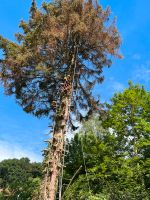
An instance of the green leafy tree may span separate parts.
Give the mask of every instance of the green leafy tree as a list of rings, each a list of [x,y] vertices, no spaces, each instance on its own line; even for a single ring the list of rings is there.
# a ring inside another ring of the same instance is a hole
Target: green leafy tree
[[[149,145],[150,134],[150,106],[149,108],[150,102],[150,93],[144,89],[144,87],[137,84],[138,85],[133,85],[132,82],[129,82],[129,88],[125,89],[121,94],[121,92],[114,95],[115,96],[111,99],[111,103],[112,104],[108,105],[109,110],[108,111],[108,118],[104,121],[103,125],[106,127],[110,127],[114,133],[115,133],[122,148],[123,150],[128,152],[128,156],[132,157],[138,155],[140,155],[144,150],[142,147]]]
[[[40,185],[42,177],[42,167],[40,163],[30,163],[29,159],[27,158],[23,158],[19,160],[17,159],[11,159],[0,162],[0,175],[1,183],[0,181],[1,195],[4,197],[0,199],[17,199],[17,197],[23,200],[30,199],[33,197],[38,194],[39,185]]]
[[[120,46],[120,38],[114,22],[110,23],[109,19],[110,15],[109,7],[105,11],[96,1],[72,0],[60,0],[48,3],[44,2],[41,10],[38,9],[34,0],[30,12],[30,17],[28,22],[21,21],[20,26],[24,32],[16,34],[17,43],[9,41],[1,36],[0,39],[0,46],[4,53],[4,57],[1,61],[0,68],[1,80],[4,86],[6,94],[11,95],[15,95],[17,101],[27,113],[31,113],[38,117],[45,116],[49,116],[55,123],[53,138],[51,148],[47,150],[44,186],[41,198],[46,198],[55,199],[55,195],[57,188],[59,174],[61,167],[61,159],[63,154],[64,144],[64,138],[67,124],[74,126],[71,122],[70,111],[73,113],[82,109],[86,109],[89,115],[94,110],[98,109],[97,101],[93,96],[91,91],[95,84],[103,81],[102,71],[104,66],[110,66],[111,62],[110,55],[120,57],[118,50]]]
[[[134,199],[143,200],[149,200],[149,152],[149,115],[149,101],[150,93],[146,91],[143,87],[130,83],[128,88],[121,93],[115,94],[112,100],[112,104],[108,105],[107,115],[102,117],[100,116],[103,120],[102,122],[98,120],[98,117],[86,122],[83,126],[83,128],[80,132],[79,136],[76,136],[70,143],[70,150],[66,159],[66,171],[65,177],[69,177],[67,173],[68,172],[71,178],[81,164],[84,167],[78,173],[70,185],[64,189],[64,193],[65,199],[87,199],[94,198],[98,199],[117,200],[123,199],[124,200],[136,200]],[[87,175],[86,176],[82,154],[82,147],[86,164]],[[134,106],[134,112],[131,113],[132,103]],[[78,157],[80,159],[71,159]],[[67,171],[67,167],[71,170]],[[137,132],[139,137],[137,139]]]
[[[117,165],[115,149],[116,143],[115,136],[112,135],[102,127],[101,122],[98,117],[94,117],[94,118],[84,123],[83,127],[79,134],[80,135],[75,135],[74,139],[71,140],[69,147],[69,151],[65,161],[66,168],[65,169],[64,182],[66,185],[65,179],[72,179],[72,178],[81,165],[82,167],[76,175],[73,180],[69,187],[64,188],[64,193],[65,199],[103,199],[107,199],[108,195],[105,191],[107,181],[113,179],[113,169],[115,168],[115,164]]]
[[[150,167],[149,163],[150,155],[148,152],[150,152],[150,96],[150,92],[146,91],[143,86],[136,84],[135,86],[130,80],[129,87],[122,92],[115,94],[113,98],[111,99],[111,103],[108,107],[108,115],[107,119],[103,121],[103,126],[111,128],[113,132],[116,136],[116,140],[118,141],[118,154],[125,157],[129,164],[127,165],[134,169],[132,173],[133,179],[131,180],[135,180],[145,187],[149,193],[149,179],[150,173],[148,169]],[[138,192],[138,187],[137,189],[135,185],[135,187]]]

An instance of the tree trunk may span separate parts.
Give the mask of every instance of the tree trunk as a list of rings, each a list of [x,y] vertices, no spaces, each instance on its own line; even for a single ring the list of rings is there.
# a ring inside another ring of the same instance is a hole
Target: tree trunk
[[[61,168],[63,167],[61,161],[64,155],[64,150],[65,136],[67,125],[69,115],[69,111],[70,103],[71,100],[69,96],[66,96],[62,101],[61,105],[59,109],[61,110],[59,114],[59,110],[56,115],[56,120],[53,136],[51,150],[49,150],[48,157],[47,161],[46,159],[47,164],[46,162],[47,167],[43,184],[42,194],[41,195],[40,200],[55,200],[56,195],[58,186],[58,179]]]
[[[47,155],[46,165],[47,167],[45,172],[45,176],[42,187],[41,192],[40,200],[55,200],[58,186],[58,178],[61,170],[63,166],[61,161],[62,161],[64,154],[65,135],[69,117],[69,110],[71,102],[74,78],[76,66],[76,60],[77,48],[75,45],[74,50],[74,54],[73,52],[70,68],[67,79],[63,84],[63,88],[60,93],[59,107],[57,111],[56,109],[55,125],[51,147],[48,152]]]
[[[67,123],[69,115],[69,99],[66,98],[65,101],[64,110],[62,114],[64,114],[61,116],[65,117],[59,122],[58,120],[58,123],[61,123],[60,128],[58,124],[59,129],[54,131],[53,142],[53,146],[54,146],[52,154],[51,169],[51,174],[49,178],[49,186],[50,190],[49,193],[49,200],[54,200],[57,191],[58,185],[58,178],[60,170],[63,167],[61,162],[64,152],[64,138],[65,136]],[[56,126],[57,128],[57,123]]]

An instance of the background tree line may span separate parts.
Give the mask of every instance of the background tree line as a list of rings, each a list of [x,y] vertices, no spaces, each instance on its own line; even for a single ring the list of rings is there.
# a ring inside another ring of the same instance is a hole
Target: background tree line
[[[11,159],[5,160],[0,162],[0,199],[11,199],[9,200],[22,199],[29,199],[31,200],[35,195],[37,196],[39,191],[38,191],[41,180],[42,174],[42,167],[41,163],[30,163],[30,160],[27,158],[22,158],[20,159]]]
[[[122,92],[115,94],[112,98],[110,104],[104,104],[100,112],[95,114],[92,118],[84,122],[78,133],[68,142],[65,160],[65,167],[63,179],[63,199],[68,200],[130,200],[150,200],[150,105],[150,92],[146,91],[143,86],[137,85],[133,85],[130,81],[129,87]],[[0,177],[1,199],[34,199],[35,196],[38,196],[38,188],[42,175],[42,169],[41,164],[35,163],[30,163],[28,159],[24,158],[19,160],[15,159],[2,161],[0,164]]]

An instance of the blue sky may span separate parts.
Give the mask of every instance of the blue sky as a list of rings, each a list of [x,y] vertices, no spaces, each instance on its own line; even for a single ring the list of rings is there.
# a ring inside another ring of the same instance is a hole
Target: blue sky
[[[143,84],[147,90],[150,90],[150,24],[150,1],[148,0],[140,1],[142,0],[99,0],[104,9],[109,4],[112,12],[112,16],[117,16],[117,26],[121,35],[122,39],[121,53],[124,55],[124,59],[120,60],[114,60],[113,65],[108,69],[104,69],[105,80],[103,84],[96,88],[96,92],[100,95],[103,101],[108,100],[115,92],[122,91],[128,84],[128,80],[132,80],[135,84],[137,82]],[[46,137],[45,135],[48,131],[48,119],[38,119],[28,114],[24,113],[20,107],[15,103],[15,99],[12,97],[5,96],[1,87],[0,90],[0,160],[8,158],[27,156],[33,161],[41,161],[41,150],[43,147],[43,141]],[[21,18],[25,20],[28,18],[28,12],[31,2],[30,0],[17,0],[13,1],[7,0],[1,0],[0,11],[0,34],[9,39],[14,41],[14,34],[19,31],[18,25]],[[37,2],[39,6],[43,1],[39,0]]]

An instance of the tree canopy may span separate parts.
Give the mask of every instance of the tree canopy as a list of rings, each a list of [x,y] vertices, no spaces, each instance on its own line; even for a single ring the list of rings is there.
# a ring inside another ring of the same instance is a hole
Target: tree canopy
[[[41,181],[42,175],[42,167],[41,163],[30,163],[30,160],[27,158],[23,158],[19,159],[10,159],[0,162],[0,191],[1,189],[0,198],[1,200],[10,199],[8,200],[18,199],[31,200],[34,196],[38,194],[39,190],[39,186]]]
[[[149,129],[150,125],[150,117],[149,103],[150,93],[144,89],[144,87],[137,84],[135,85],[130,82],[128,87],[122,92],[115,94],[111,100],[111,103],[107,105],[106,116],[102,118],[99,116],[95,117],[84,124],[82,129],[79,134],[74,137],[70,143],[68,156],[66,158],[66,171],[64,180],[66,184],[65,178],[72,177],[79,167],[82,166],[80,170],[76,175],[70,186],[65,191],[64,187],[65,199],[88,199],[121,200],[119,199],[128,200],[134,199],[143,200],[148,200],[150,197],[149,179],[150,175],[150,138],[150,133]],[[84,162],[85,158],[86,168]]]
[[[140,155],[143,150],[141,149],[146,146],[149,145],[150,135],[150,105],[150,92],[146,91],[143,86],[141,86],[137,84],[135,85],[131,82],[129,82],[129,87],[124,90],[124,92],[116,93],[111,100],[111,104],[107,106],[109,109],[107,118],[104,122],[103,125],[106,127],[111,127],[118,138],[119,141],[120,139],[120,144],[128,154],[128,156],[132,157],[133,156]],[[126,145],[129,143],[131,145]]]
[[[91,90],[96,83],[100,83],[103,79],[102,72],[104,66],[110,66],[112,62],[110,56],[122,57],[117,53],[121,43],[119,34],[115,25],[115,22],[110,23],[110,9],[103,10],[101,6],[96,1],[70,0],[53,1],[48,3],[44,2],[41,9],[37,8],[35,1],[33,1],[30,11],[30,17],[28,22],[21,21],[20,26],[22,29],[22,33],[17,33],[16,38],[17,42],[12,42],[0,36],[0,48],[4,51],[4,56],[0,63],[0,73],[1,81],[3,82],[6,94],[10,95],[15,94],[16,99],[26,112],[31,113],[39,117],[43,115],[52,116],[53,111],[55,113],[56,103],[60,97],[62,90],[69,91],[67,81],[72,80],[74,75],[74,87],[75,91],[73,96],[72,111],[80,110],[80,108],[84,108],[88,110],[96,109],[96,103],[92,95]]]

